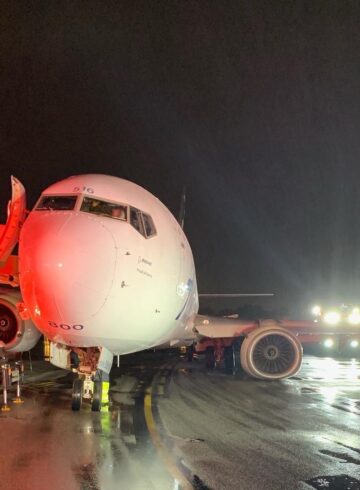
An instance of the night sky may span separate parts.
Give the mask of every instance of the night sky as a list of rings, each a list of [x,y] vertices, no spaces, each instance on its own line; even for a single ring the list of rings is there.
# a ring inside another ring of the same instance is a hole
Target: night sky
[[[304,309],[314,300],[360,301],[360,3],[356,1],[234,1],[218,2],[185,1],[181,2],[33,2],[9,2],[0,13],[0,85],[1,103],[0,126],[1,204],[4,209],[10,194],[10,174],[22,180],[28,192],[28,208],[32,206],[44,187],[69,175],[92,172],[112,174],[136,182],[158,196],[177,216],[182,186],[187,185],[186,232],[194,254],[200,292],[275,292],[274,304],[285,306],[292,311]]]

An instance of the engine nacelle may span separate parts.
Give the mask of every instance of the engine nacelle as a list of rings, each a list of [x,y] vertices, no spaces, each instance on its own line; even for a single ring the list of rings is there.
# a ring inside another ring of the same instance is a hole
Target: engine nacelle
[[[36,345],[41,335],[34,325],[31,320],[24,320],[21,318],[16,305],[22,301],[21,293],[17,290],[12,290],[4,288],[0,288],[0,349],[9,352],[21,352],[30,350]]]
[[[292,376],[300,369],[302,360],[302,346],[298,339],[292,333],[281,327],[274,321],[264,321],[260,326],[249,333],[242,343],[240,352],[241,364],[246,373],[258,379],[273,380],[285,378]]]

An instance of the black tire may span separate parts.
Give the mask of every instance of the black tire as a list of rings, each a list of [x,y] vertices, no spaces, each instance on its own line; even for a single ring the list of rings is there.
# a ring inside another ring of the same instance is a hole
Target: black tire
[[[82,403],[83,387],[83,381],[78,378],[74,380],[73,384],[72,399],[72,403],[71,407],[73,411],[79,411],[81,407]]]
[[[215,367],[215,359],[214,348],[212,347],[207,347],[205,352],[206,368],[209,369],[214,369]]]
[[[187,360],[188,362],[192,362],[193,360],[194,346],[192,345],[187,348]]]
[[[228,374],[233,374],[235,369],[234,354],[233,346],[232,345],[224,348],[224,354],[225,372]]]
[[[102,382],[100,381],[94,381],[94,390],[92,403],[91,408],[93,412],[99,412],[101,411],[102,397]]]
[[[241,364],[241,355],[240,357],[241,346],[244,340],[244,338],[240,338],[236,340],[235,340],[232,346],[233,352],[233,358],[234,362],[233,373],[234,375],[239,377],[242,378],[246,377],[246,374]]]

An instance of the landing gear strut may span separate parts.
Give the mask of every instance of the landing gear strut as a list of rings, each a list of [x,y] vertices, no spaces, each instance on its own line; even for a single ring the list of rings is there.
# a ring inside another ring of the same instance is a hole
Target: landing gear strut
[[[235,341],[231,345],[224,348],[224,354],[225,370],[227,374],[231,374],[237,376],[243,376],[245,373],[242,367],[240,357],[240,353],[241,345],[244,339],[240,339]]]
[[[224,354],[225,370],[227,374],[233,374],[235,365],[234,360],[234,352],[232,344],[231,346],[224,347]]]
[[[188,362],[192,362],[193,360],[193,356],[195,351],[194,346],[193,344],[189,346],[188,347],[186,351],[187,353],[187,360]]]
[[[205,353],[206,368],[209,369],[214,369],[215,367],[215,355],[214,348],[212,347],[207,347]]]

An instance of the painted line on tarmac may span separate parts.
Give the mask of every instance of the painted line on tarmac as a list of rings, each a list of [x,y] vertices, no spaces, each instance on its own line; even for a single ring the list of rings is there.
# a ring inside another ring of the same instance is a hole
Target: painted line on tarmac
[[[152,406],[153,384],[146,391],[144,399],[144,411],[146,424],[153,443],[159,455],[168,471],[174,479],[180,486],[181,490],[193,490],[193,486],[187,479],[180,470],[169,454],[169,451],[163,443],[155,423]]]

